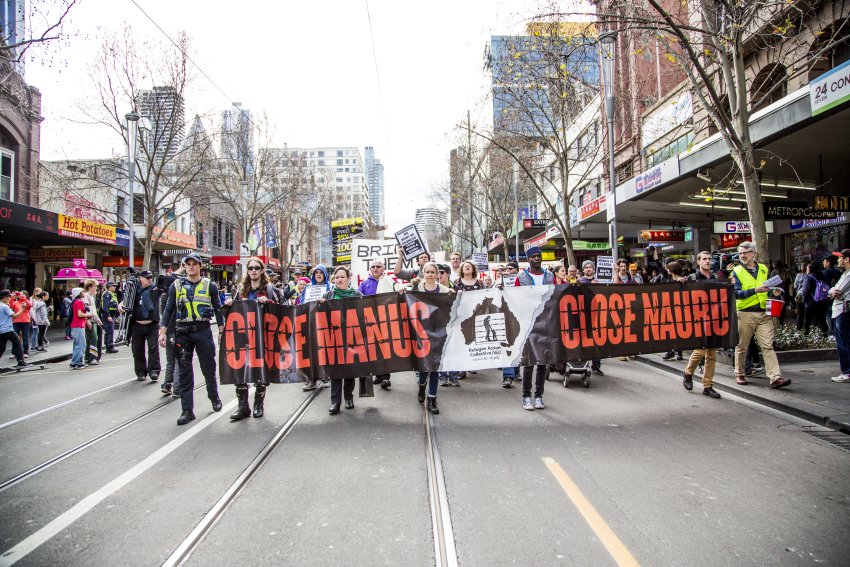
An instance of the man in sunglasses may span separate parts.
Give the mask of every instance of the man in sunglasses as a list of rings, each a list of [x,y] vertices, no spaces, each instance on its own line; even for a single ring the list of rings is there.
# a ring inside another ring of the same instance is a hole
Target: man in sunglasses
[[[358,289],[363,296],[376,295],[376,294],[393,292],[395,284],[392,280],[385,275],[385,265],[383,259],[377,258],[369,261],[369,275],[360,285]],[[384,374],[376,374],[373,379],[373,384],[380,384],[382,389],[386,390],[391,387],[390,374],[385,372]]]

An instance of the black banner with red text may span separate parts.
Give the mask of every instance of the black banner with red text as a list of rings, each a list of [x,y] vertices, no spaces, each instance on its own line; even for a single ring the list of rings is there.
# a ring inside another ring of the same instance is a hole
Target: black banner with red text
[[[387,372],[470,370],[595,359],[632,354],[710,347],[733,347],[737,342],[733,287],[715,282],[634,286],[594,285],[566,286],[543,286],[480,290],[454,295],[426,293],[385,294],[289,307],[238,300],[227,312],[219,353],[221,383],[298,381],[308,378],[347,378]]]

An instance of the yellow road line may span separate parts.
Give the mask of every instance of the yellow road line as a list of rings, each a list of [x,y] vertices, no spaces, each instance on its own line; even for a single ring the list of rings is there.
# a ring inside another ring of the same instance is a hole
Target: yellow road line
[[[560,465],[553,459],[544,456],[542,460],[552,474],[572,501],[587,523],[604,545],[617,564],[622,567],[639,567],[639,563],[615,534],[589,501]]]

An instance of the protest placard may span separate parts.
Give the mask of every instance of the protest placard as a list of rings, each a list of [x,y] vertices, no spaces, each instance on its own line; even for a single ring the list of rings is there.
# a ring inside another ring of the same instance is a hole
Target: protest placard
[[[596,275],[596,280],[602,283],[611,283],[613,279],[614,267],[612,256],[597,256]]]
[[[427,252],[427,248],[418,231],[415,224],[406,227],[395,233],[395,237],[399,245],[403,248],[405,259],[414,259],[423,253]]]
[[[310,285],[305,287],[304,292],[304,303],[311,302],[323,297],[327,290],[324,285]]]

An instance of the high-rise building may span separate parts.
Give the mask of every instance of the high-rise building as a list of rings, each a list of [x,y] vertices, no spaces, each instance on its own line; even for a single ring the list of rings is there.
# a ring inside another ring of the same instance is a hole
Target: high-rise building
[[[317,258],[312,258],[313,262],[330,262],[332,257],[330,226],[331,220],[361,217],[364,221],[364,229],[368,229],[375,224],[370,214],[365,164],[359,149],[355,147],[320,147],[316,148],[290,148],[286,150],[291,157],[298,156],[313,173],[313,181],[317,189],[316,193],[322,195],[323,202],[319,203],[315,224],[318,230]]]
[[[442,249],[446,225],[446,211],[432,206],[416,209],[415,218],[415,224],[419,233],[429,250],[433,252]]]
[[[384,167],[380,160],[375,157],[374,147],[365,147],[365,160],[367,184],[369,200],[369,210],[374,224],[378,229],[378,238],[383,238],[383,231],[380,227],[385,227]]]
[[[156,86],[151,90],[144,90],[139,92],[137,103],[140,117],[149,121],[149,131],[145,139],[147,150],[152,156],[163,156],[174,157],[180,150],[184,135],[184,101],[182,97],[173,86]]]
[[[235,102],[232,109],[222,111],[220,155],[222,159],[237,161],[249,179],[253,174],[254,151],[253,142],[253,126],[250,109],[241,108],[241,103]]]
[[[25,40],[25,27],[26,23],[25,16],[25,0],[0,0],[0,42],[4,45],[15,45]],[[12,62],[13,69],[23,78],[24,76],[24,60],[15,61],[20,54],[20,50],[14,48],[8,51],[8,57]]]

